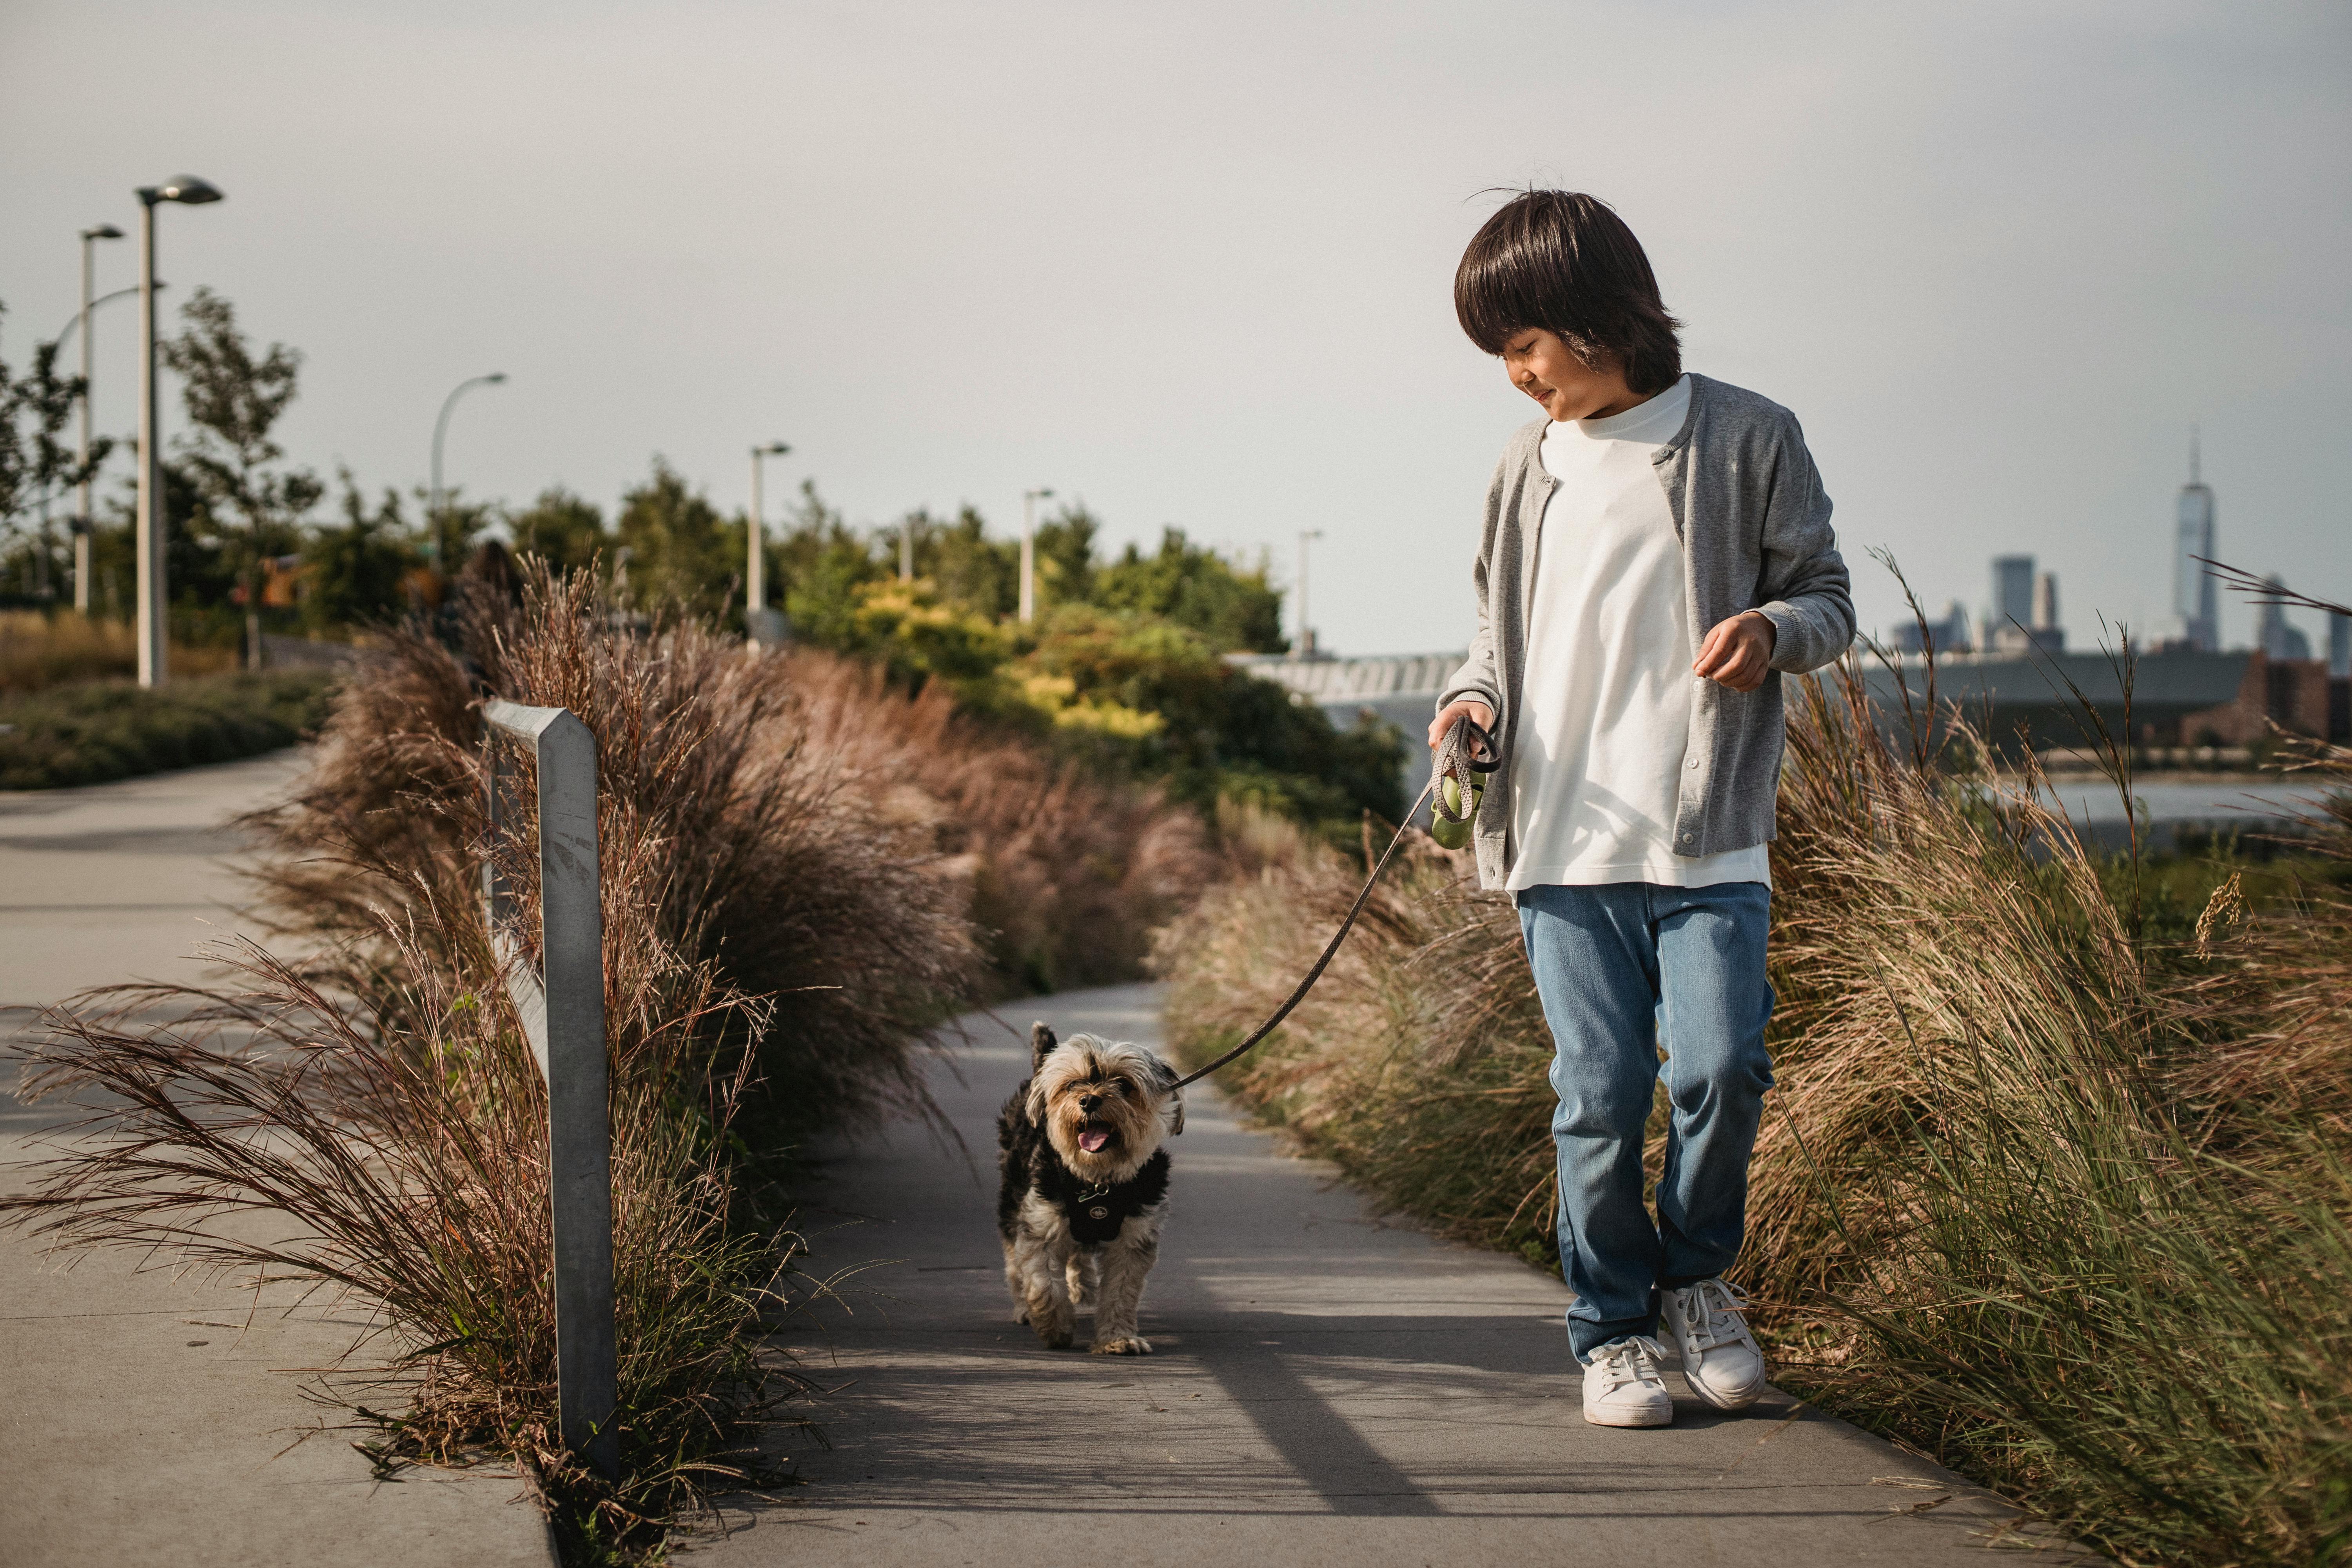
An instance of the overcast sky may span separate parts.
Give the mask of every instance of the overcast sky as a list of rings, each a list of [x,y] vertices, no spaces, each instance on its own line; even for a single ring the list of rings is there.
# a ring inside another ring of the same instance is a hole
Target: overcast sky
[[[1311,608],[1327,643],[1350,653],[1459,647],[1485,480],[1507,437],[1532,410],[1453,322],[1451,271],[1501,184],[1562,184],[1610,199],[1646,242],[1695,369],[1756,389],[1798,412],[1827,481],[1866,625],[1885,626],[1899,602],[1866,547],[1892,549],[1925,597],[1983,605],[1991,554],[2031,551],[2059,574],[2065,621],[2079,642],[2104,615],[2147,626],[2168,607],[2170,516],[2198,421],[2226,559],[2340,599],[2352,590],[2352,10],[2341,5],[1431,4],[1197,5],[308,3],[127,4],[13,0],[0,8],[0,298],[11,364],[76,308],[78,229],[106,220],[135,231],[134,188],[186,170],[223,187],[225,205],[163,211],[167,300],[206,283],[233,298],[248,330],[308,355],[285,441],[297,459],[376,487],[421,485],[440,398],[467,375],[508,372],[454,416],[447,471],[470,494],[520,503],[559,481],[607,505],[661,453],[730,510],[746,503],[750,444],[790,440],[769,496],[811,478],[858,522],[972,502],[1009,532],[1029,485],[1085,500],[1118,543],[1172,524],[1293,570],[1298,530],[1319,527]],[[104,429],[133,426],[133,310],[101,314],[97,406]],[[134,279],[132,244],[102,253],[100,289]]]

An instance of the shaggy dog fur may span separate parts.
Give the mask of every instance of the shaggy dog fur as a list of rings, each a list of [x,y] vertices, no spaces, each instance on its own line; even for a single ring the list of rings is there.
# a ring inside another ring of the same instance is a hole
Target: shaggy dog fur
[[[1067,1348],[1072,1343],[1076,1310],[1092,1300],[1094,1318],[1093,1353],[1148,1354],[1151,1346],[1137,1331],[1137,1315],[1166,1210],[1170,1162],[1161,1139],[1181,1130],[1182,1109],[1174,1070],[1140,1047],[1079,1035],[1061,1043],[1042,1022],[1033,1029],[1033,1073],[1003,1105],[998,1122],[1002,1182],[997,1213],[1007,1280],[1019,1313],[1049,1349]]]

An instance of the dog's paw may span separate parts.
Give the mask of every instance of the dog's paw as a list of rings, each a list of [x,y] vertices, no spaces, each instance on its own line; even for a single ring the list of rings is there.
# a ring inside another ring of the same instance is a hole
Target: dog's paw
[[[1071,1328],[1066,1325],[1058,1326],[1033,1323],[1032,1325],[1043,1347],[1051,1350],[1063,1350],[1070,1347],[1074,1337]]]
[[[1094,1341],[1089,1347],[1090,1353],[1112,1355],[1146,1355],[1152,1352],[1149,1341],[1139,1336],[1130,1335]]]

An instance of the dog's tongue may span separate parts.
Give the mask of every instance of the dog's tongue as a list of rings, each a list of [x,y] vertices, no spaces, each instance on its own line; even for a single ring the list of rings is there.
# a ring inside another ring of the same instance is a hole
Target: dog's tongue
[[[1082,1150],[1089,1153],[1099,1152],[1108,1142],[1108,1133],[1103,1130],[1088,1129],[1081,1131],[1078,1141]]]

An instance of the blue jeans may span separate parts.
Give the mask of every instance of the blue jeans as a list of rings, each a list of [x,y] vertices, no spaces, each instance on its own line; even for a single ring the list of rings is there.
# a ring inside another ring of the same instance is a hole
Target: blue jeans
[[[1770,891],[1757,882],[1685,889],[1644,883],[1530,888],[1516,895],[1528,957],[1556,1051],[1549,1079],[1559,1100],[1553,1120],[1560,1201],[1559,1231],[1564,1275],[1576,1298],[1567,1315],[1571,1345],[1580,1361],[1615,1339],[1655,1332],[1659,1293],[1727,1272],[1743,1241],[1748,1168],[1772,1072],[1763,1037],[1773,1000],[1764,964]],[[1643,1152],[1663,1042],[1672,1115],[1654,1224],[1643,1198]]]

